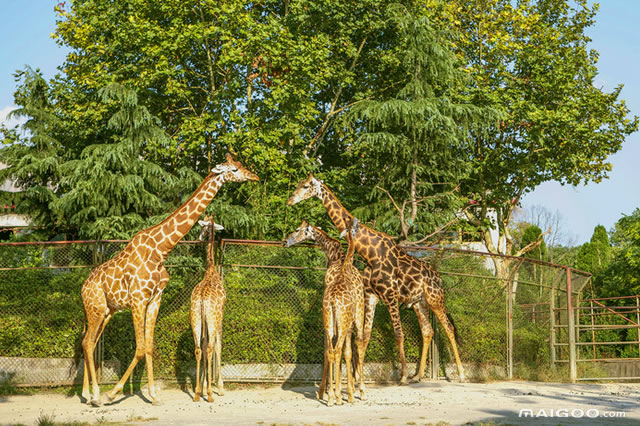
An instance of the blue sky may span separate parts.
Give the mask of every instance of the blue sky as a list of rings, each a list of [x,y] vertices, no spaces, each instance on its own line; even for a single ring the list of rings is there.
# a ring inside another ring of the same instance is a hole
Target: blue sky
[[[581,244],[589,240],[595,226],[600,224],[609,229],[625,214],[631,214],[636,208],[640,208],[640,133],[635,133],[628,138],[621,151],[610,158],[613,168],[609,179],[597,184],[576,187],[564,186],[551,182],[542,185],[522,199],[525,212],[535,207],[542,207],[552,213],[558,213],[562,219],[562,232],[567,243]],[[27,65],[42,70],[46,78],[54,77],[66,54],[66,50],[58,46],[50,37],[55,27],[55,14],[52,9],[58,0],[32,0],[28,2],[1,0],[3,12],[0,22],[0,40],[4,41],[0,53],[0,121],[4,120],[7,112],[12,108],[15,85],[13,73]],[[632,114],[640,115],[640,38],[638,23],[640,19],[640,2],[635,0],[602,0],[595,25],[587,32],[593,41],[591,47],[600,52],[599,75],[595,84],[610,92],[617,84],[624,83],[622,98],[626,100]]]
[[[522,205],[525,210],[534,206],[542,206],[552,212],[558,211],[563,218],[567,234],[573,235],[573,244],[582,244],[590,239],[596,225],[604,225],[609,231],[624,214],[629,215],[640,206],[640,133],[637,132],[628,137],[621,150],[608,159],[614,166],[609,178],[597,184],[590,184],[576,187],[560,185],[554,182],[549,182],[540,186],[533,192],[524,197]],[[640,116],[640,38],[640,2],[635,0],[602,0],[595,24],[587,33],[592,39],[591,47],[599,52],[599,75],[596,80],[596,85],[609,92],[620,83],[625,84],[620,97],[627,102],[632,115]]]

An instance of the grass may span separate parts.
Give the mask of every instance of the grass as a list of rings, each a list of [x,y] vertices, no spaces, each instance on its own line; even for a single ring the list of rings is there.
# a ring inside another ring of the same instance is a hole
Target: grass
[[[14,374],[11,374],[7,377],[3,378],[0,382],[0,396],[23,395],[30,395],[36,393],[32,388],[22,387],[17,386],[14,381]]]

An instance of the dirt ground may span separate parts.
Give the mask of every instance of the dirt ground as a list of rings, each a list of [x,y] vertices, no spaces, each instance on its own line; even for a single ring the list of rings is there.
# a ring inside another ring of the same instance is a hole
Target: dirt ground
[[[59,422],[115,423],[157,425],[186,424],[345,424],[387,425],[492,423],[499,424],[640,424],[640,384],[562,384],[523,382],[465,383],[427,381],[406,386],[393,385],[369,386],[366,401],[356,399],[355,403],[329,407],[323,402],[315,399],[316,386],[234,386],[229,384],[224,396],[216,396],[213,404],[202,400],[194,404],[191,392],[173,388],[165,388],[160,391],[162,405],[154,406],[147,401],[145,391],[120,397],[114,403],[96,408],[82,404],[79,395],[70,396],[57,392],[41,392],[34,395],[0,397],[0,423],[33,425],[43,418]],[[531,409],[535,418],[519,417],[520,409]],[[624,413],[625,418],[609,418],[611,412]]]

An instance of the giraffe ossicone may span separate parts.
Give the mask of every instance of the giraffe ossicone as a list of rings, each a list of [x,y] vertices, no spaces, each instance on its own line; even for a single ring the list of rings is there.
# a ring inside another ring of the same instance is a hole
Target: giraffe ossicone
[[[314,240],[320,245],[328,260],[328,266],[325,275],[325,286],[322,303],[322,317],[325,336],[325,353],[322,380],[318,392],[318,399],[322,399],[328,393],[328,405],[335,403],[342,404],[341,389],[340,368],[343,351],[347,370],[347,392],[349,402],[353,402],[353,397],[355,390],[355,377],[357,372],[360,379],[359,387],[361,399],[365,399],[365,389],[363,372],[364,360],[363,322],[364,316],[363,284],[361,274],[353,265],[353,246],[351,242],[346,256],[339,241],[330,237],[327,233],[303,220],[300,226],[282,242],[287,247],[309,240]],[[357,355],[354,372],[351,371],[351,334],[355,326]],[[350,235],[346,240],[351,241]]]
[[[203,279],[194,288],[191,295],[190,312],[190,322],[194,340],[196,363],[196,385],[194,391],[194,401],[199,401],[201,392],[203,389],[200,371],[201,359],[204,351],[206,351],[205,364],[203,368],[203,376],[206,371],[207,379],[207,398],[209,402],[213,402],[212,384],[215,376],[217,377],[217,389],[219,395],[223,395],[224,391],[221,367],[221,338],[224,307],[226,300],[226,294],[222,279],[215,266],[214,239],[214,229],[222,230],[222,226],[216,227],[212,217],[206,217],[202,230],[207,232],[208,241],[207,248],[207,266]],[[215,370],[212,362],[215,356]]]
[[[442,325],[451,344],[460,380],[464,382],[464,372],[458,351],[453,324],[449,319],[444,302],[444,291],[441,277],[435,269],[418,259],[409,255],[401,248],[397,246],[391,236],[371,229],[363,224],[355,224],[354,217],[340,202],[327,186],[311,174],[300,182],[287,201],[287,205],[292,205],[304,200],[315,197],[321,201],[330,218],[339,231],[345,231],[351,226],[355,250],[369,263],[363,272],[365,295],[365,305],[364,344],[366,349],[370,338],[377,301],[382,300],[388,308],[392,322],[401,365],[401,383],[407,383],[406,361],[404,350],[404,338],[398,304],[403,303],[413,308],[419,320],[423,341],[423,345],[418,369],[414,378],[420,380],[424,375],[427,352],[434,333],[429,318],[429,311],[432,310]]]
[[[139,361],[145,357],[147,371],[149,395],[155,405],[159,402],[154,385],[153,362],[154,331],[163,291],[169,280],[169,275],[163,264],[167,256],[183,236],[187,234],[199,218],[224,182],[258,181],[259,177],[249,171],[239,162],[227,155],[226,161],[215,167],[187,200],[162,222],[137,233],[122,250],[111,259],[95,268],[84,283],[81,292],[86,323],[82,344],[84,356],[83,396],[90,405],[99,406],[101,402],[93,354],[99,338],[114,313],[127,308],[131,309],[136,341],[136,351],[133,359],[120,380],[106,396],[110,401],[120,392]]]

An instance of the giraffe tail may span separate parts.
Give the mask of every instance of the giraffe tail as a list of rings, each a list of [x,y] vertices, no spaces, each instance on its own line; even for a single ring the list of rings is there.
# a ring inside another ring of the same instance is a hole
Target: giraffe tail
[[[458,329],[455,324],[452,316],[448,313],[446,315],[453,328],[455,341],[459,345],[461,344],[460,339],[459,332],[458,334]]]
[[[207,377],[206,373],[208,366],[207,367],[208,360],[207,355],[208,338],[209,340],[206,318],[205,311],[204,302],[201,298],[200,304],[201,318],[201,331],[200,348],[201,346],[203,356],[202,357],[202,369],[205,378]]]

